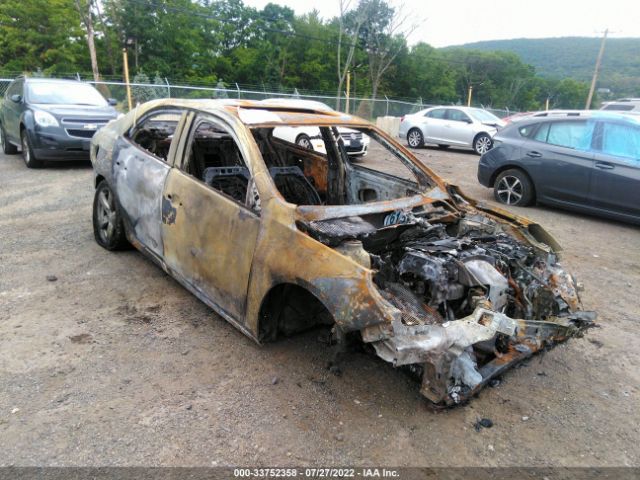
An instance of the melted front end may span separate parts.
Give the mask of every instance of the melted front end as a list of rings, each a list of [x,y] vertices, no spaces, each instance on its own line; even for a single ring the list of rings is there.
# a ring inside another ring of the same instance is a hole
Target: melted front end
[[[583,311],[573,278],[560,267],[556,253],[545,244],[537,241],[541,229],[536,224],[538,230],[495,220],[486,215],[474,212],[452,214],[430,205],[413,210],[313,222],[308,227],[308,233],[361,263],[362,253],[369,254],[375,284],[393,320],[361,329],[362,339],[373,346],[378,356],[396,366],[403,366],[421,378],[421,393],[435,404],[453,405],[468,399],[491,379],[539,350],[576,335],[593,323],[596,313]],[[361,242],[362,252],[353,254],[355,241]]]

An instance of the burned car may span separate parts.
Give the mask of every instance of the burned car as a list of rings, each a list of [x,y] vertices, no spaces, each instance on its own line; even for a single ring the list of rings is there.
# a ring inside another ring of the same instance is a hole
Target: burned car
[[[368,122],[339,112],[237,100],[158,100],[144,104],[99,131],[92,141],[91,156],[95,174],[93,220],[96,242],[112,251],[131,243],[215,311],[259,344],[320,325],[330,326],[339,347],[354,335],[385,361],[421,376],[420,393],[438,405],[454,405],[470,398],[492,378],[532,354],[582,332],[594,321],[595,313],[583,311],[574,280],[558,263],[559,246],[543,228],[529,220],[473,202],[454,186],[445,183],[401,145]],[[275,127],[316,126],[325,145],[324,152],[313,151],[272,135]],[[354,164],[348,154],[338,128],[350,128],[370,137],[368,156]]]

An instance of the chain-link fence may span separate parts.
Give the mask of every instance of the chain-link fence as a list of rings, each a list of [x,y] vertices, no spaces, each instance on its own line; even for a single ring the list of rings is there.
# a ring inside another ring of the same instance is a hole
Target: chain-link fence
[[[173,85],[166,78],[164,83],[130,83],[133,104],[142,103],[151,99],[164,98],[185,98],[196,99],[229,98],[260,100],[272,98],[281,98],[311,100],[321,102],[333,108],[338,106],[337,97],[321,93],[300,91],[296,89],[275,91],[260,90],[249,88],[235,84],[232,88],[228,85],[208,86],[186,85]],[[412,101],[401,99],[355,97],[351,96],[348,101],[348,112],[372,120],[379,117],[388,116],[401,117],[438,104],[423,101],[419,99]],[[115,98],[118,102],[118,109],[125,112],[128,108],[126,83],[117,81],[87,81],[92,84],[107,98]],[[500,117],[504,117],[516,112],[505,109],[486,109]],[[11,78],[0,78],[0,95],[4,96],[5,91],[12,80]],[[340,97],[339,107],[340,111],[347,111],[347,100],[346,95]]]

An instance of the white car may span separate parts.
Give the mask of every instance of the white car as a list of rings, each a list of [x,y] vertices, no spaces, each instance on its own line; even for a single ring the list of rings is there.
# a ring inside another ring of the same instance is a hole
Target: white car
[[[284,140],[321,153],[326,154],[325,144],[322,138],[318,127],[311,127],[299,126],[297,127],[278,127],[273,129],[273,136]],[[355,157],[366,156],[370,141],[368,136],[356,130],[342,127],[338,127],[338,131],[343,141],[346,151],[349,156]],[[260,102],[268,105],[275,106],[279,105],[297,108],[306,107],[312,110],[334,110],[325,104],[320,102],[308,100],[274,98],[265,100]]]
[[[640,98],[623,98],[618,100],[606,102],[602,104],[601,110],[615,111],[620,113],[623,112],[640,112]]]
[[[472,148],[477,154],[484,154],[493,147],[492,137],[506,124],[493,114],[480,108],[464,107],[450,107],[440,106],[430,108],[402,117],[399,132],[399,137],[406,139],[409,146],[413,148],[420,148],[426,143],[436,144],[443,149],[451,146]]]

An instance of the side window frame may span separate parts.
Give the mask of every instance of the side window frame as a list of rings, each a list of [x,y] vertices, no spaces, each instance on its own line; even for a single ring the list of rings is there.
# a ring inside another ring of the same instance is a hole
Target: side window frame
[[[430,119],[439,120],[446,120],[448,115],[447,113],[447,109],[445,108],[437,108],[433,110],[431,110],[425,114],[425,117]],[[443,116],[441,117],[437,117],[430,115],[437,111],[443,111]]]
[[[188,113],[186,109],[178,108],[173,108],[161,107],[147,112],[127,130],[124,137],[130,144],[146,155],[146,156],[169,166],[173,166],[175,161],[175,155],[181,132],[184,127]],[[146,121],[155,116],[164,114],[179,114],[180,116],[174,132],[166,159],[161,158],[143,147],[132,139],[133,136]]]
[[[631,157],[624,156],[604,151],[604,143],[605,129],[607,124],[612,125],[621,125],[637,130],[640,136],[640,127],[609,121],[600,121],[596,124],[596,128],[594,131],[594,140],[592,147],[594,151],[600,154],[615,158],[619,162],[635,166],[640,166],[640,159],[635,159]]]
[[[17,79],[8,87],[4,97],[9,100],[12,95],[17,94],[21,95],[24,102],[25,100],[24,84],[25,85],[24,79]]]
[[[188,125],[184,127],[183,139],[180,143],[180,147],[175,157],[175,163],[173,166],[196,181],[203,185],[209,190],[233,202],[237,205],[245,209],[253,215],[259,217],[260,213],[261,196],[256,184],[252,165],[249,159],[249,153],[239,140],[238,136],[232,127],[222,119],[211,114],[200,112],[193,112],[189,117]],[[234,142],[249,173],[249,177],[247,187],[247,191],[244,202],[241,202],[222,191],[211,186],[201,179],[187,172],[187,168],[194,136],[197,130],[204,123],[210,123],[226,131]],[[249,203],[250,196],[254,194],[254,201],[257,208],[252,208]]]
[[[469,115],[462,111],[457,109],[449,108],[450,109],[446,109],[446,115],[445,115],[447,120],[470,124],[472,123],[472,119],[469,116]],[[452,112],[457,112],[467,120],[460,120],[452,118]]]
[[[583,149],[576,147],[549,142],[549,136],[551,135],[553,127],[562,124],[575,124],[582,123],[588,126],[589,120],[587,119],[573,120],[567,119],[555,121],[541,122],[529,138],[529,140],[559,148],[563,148],[583,152],[592,152],[595,150],[600,137],[599,132],[601,130],[598,123],[594,124],[589,144],[587,148]],[[546,128],[546,135],[544,140],[535,138],[541,130]]]

